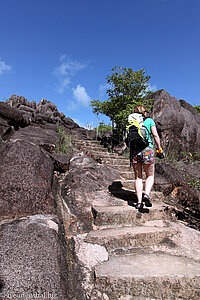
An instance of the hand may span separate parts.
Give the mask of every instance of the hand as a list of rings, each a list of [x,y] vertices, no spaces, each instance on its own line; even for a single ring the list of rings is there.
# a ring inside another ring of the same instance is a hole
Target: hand
[[[165,154],[163,150],[162,149],[162,148],[156,150],[156,155],[159,159],[163,159],[165,156]]]

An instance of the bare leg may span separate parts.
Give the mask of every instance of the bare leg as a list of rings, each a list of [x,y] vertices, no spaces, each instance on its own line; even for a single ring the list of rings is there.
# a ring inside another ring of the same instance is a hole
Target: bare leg
[[[142,203],[142,194],[143,190],[142,175],[142,163],[135,163],[137,164],[133,164],[133,167],[135,175],[135,186],[136,194],[138,199],[138,203]]]
[[[145,188],[145,194],[147,194],[149,196],[151,190],[154,183],[154,164],[143,164],[144,170],[146,175]]]

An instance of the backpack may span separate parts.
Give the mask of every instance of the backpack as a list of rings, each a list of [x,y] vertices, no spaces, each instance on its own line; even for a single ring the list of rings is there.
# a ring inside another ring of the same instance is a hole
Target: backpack
[[[126,137],[125,141],[131,152],[133,151],[140,152],[146,148],[149,144],[147,137],[147,132],[149,133],[148,129],[144,126],[144,119],[142,115],[138,113],[134,113],[129,116],[128,121],[129,122],[126,128]]]

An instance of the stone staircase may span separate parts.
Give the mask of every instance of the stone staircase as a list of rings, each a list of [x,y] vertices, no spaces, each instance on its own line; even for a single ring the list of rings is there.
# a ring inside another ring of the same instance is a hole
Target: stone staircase
[[[94,218],[94,229],[84,236],[84,242],[93,244],[97,244],[105,247],[109,256],[108,260],[96,265],[94,271],[94,277],[95,287],[104,293],[104,297],[97,299],[123,300],[167,299],[200,299],[200,247],[195,250],[195,257],[193,257],[193,250],[188,250],[189,238],[194,234],[196,242],[200,243],[200,234],[182,224],[176,220],[173,214],[173,207],[163,202],[163,196],[161,192],[152,191],[150,196],[154,205],[150,208],[145,208],[141,211],[136,210],[133,204],[137,202],[134,190],[134,175],[129,166],[129,160],[121,156],[108,153],[98,141],[74,141],[75,146],[80,150],[88,154],[101,159],[103,163],[113,167],[118,171],[119,177],[117,181],[112,184],[110,192],[114,197],[125,201],[113,203],[111,206],[103,206],[93,205],[92,210]]]
[[[113,188],[115,191],[115,186],[117,186],[117,193],[120,193],[119,188],[116,184],[122,184],[123,188],[134,192],[134,183],[135,185],[134,174],[134,173],[131,167],[130,169],[130,163],[128,158],[113,153],[109,153],[106,148],[103,147],[100,143],[100,141],[92,140],[76,140],[75,139],[74,144],[78,149],[82,151],[86,154],[95,158],[96,159],[100,159],[102,163],[107,165],[110,166],[118,171],[119,177],[113,184]],[[150,195],[154,195],[154,197],[162,197],[162,193],[156,192],[155,194],[155,192]],[[123,189],[121,192],[123,193]]]

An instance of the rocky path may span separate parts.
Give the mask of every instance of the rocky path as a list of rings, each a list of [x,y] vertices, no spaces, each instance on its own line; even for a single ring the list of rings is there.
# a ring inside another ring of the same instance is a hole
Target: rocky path
[[[82,236],[84,243],[95,244],[105,247],[108,254],[108,259],[94,266],[94,280],[96,289],[102,292],[98,299],[112,300],[155,299],[200,299],[200,233],[186,226],[175,219],[172,207],[163,202],[163,196],[161,192],[151,191],[151,197],[153,205],[151,208],[145,208],[141,211],[136,210],[134,206],[137,201],[134,191],[134,176],[132,171],[129,166],[129,160],[121,156],[109,153],[96,141],[88,141],[75,141],[76,147],[88,155],[93,156],[96,160],[100,159],[103,164],[109,165],[116,169],[119,175],[117,180],[110,187],[110,192],[113,197],[113,203],[98,205],[98,202],[92,204],[92,210],[94,218],[94,223],[93,230]]]

